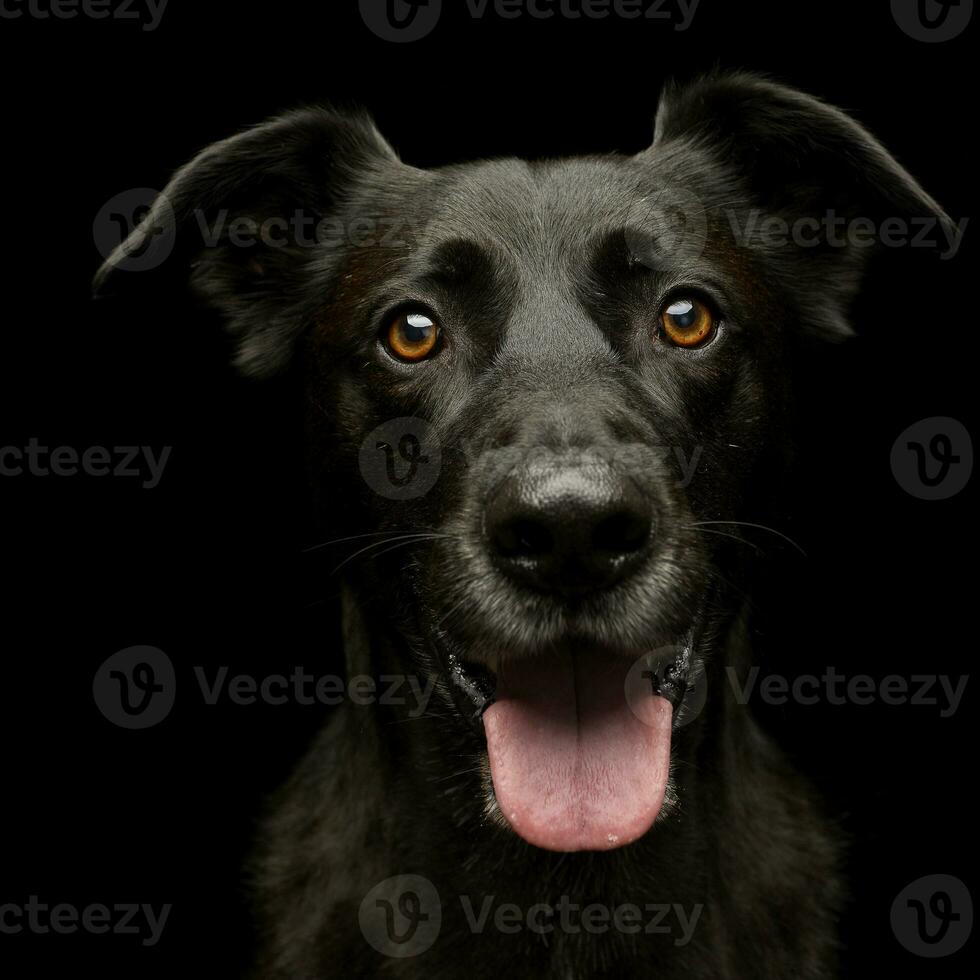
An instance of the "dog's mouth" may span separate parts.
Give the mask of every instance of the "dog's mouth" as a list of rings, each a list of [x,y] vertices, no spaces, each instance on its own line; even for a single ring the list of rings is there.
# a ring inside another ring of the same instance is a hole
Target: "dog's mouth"
[[[533,656],[495,658],[492,662],[472,663],[442,646],[440,657],[457,706],[484,733],[494,794],[502,817],[519,836],[535,846],[554,851],[608,850],[626,845],[645,835],[659,816],[668,792],[672,727],[689,684],[698,630],[694,629],[679,646],[638,658],[593,646],[569,646]]]

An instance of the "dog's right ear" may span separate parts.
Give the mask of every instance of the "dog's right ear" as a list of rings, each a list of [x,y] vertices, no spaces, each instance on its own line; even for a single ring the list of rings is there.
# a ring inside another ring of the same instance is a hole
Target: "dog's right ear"
[[[878,229],[897,219],[914,235],[917,222],[925,221],[939,230],[943,241],[956,241],[962,234],[943,209],[870,133],[842,110],[797,90],[746,72],[717,72],[684,85],[669,85],[662,95],[656,116],[654,144],[640,159],[670,159],[680,175],[703,153],[712,161],[708,186],[717,199],[705,198],[703,213],[734,215],[741,208],[760,207],[764,216],[779,218],[788,227],[826,227],[825,221],[866,222]],[[812,247],[771,247],[769,269],[782,270],[798,301],[800,322],[808,332],[832,340],[852,335],[846,312],[861,283],[869,249],[848,244],[845,248],[827,243],[826,236]]]
[[[314,228],[324,218],[340,222],[373,187],[389,183],[392,169],[419,174],[403,164],[366,115],[311,107],[289,113],[210,146],[177,172],[140,223],[99,268],[94,281],[94,295],[189,289],[217,312],[237,343],[236,365],[245,373],[261,377],[286,366],[297,335],[311,320],[313,304],[323,299],[312,290],[339,260],[339,246],[315,241]]]

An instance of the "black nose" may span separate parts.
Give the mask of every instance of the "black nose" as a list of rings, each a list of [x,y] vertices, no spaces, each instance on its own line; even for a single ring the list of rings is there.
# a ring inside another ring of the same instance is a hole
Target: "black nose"
[[[654,522],[652,503],[631,478],[603,464],[522,468],[508,476],[493,495],[486,512],[486,532],[496,564],[512,579],[541,592],[572,596],[608,588],[631,574],[645,557],[650,547]]]

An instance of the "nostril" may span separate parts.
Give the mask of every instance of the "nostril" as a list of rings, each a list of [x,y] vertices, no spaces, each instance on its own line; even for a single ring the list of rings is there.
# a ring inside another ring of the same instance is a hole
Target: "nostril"
[[[602,518],[594,527],[592,538],[592,546],[599,551],[616,554],[630,554],[642,550],[648,541],[651,529],[651,521],[648,515],[630,510],[622,510]]]
[[[498,551],[505,557],[541,557],[554,550],[554,540],[548,528],[542,523],[530,518],[516,518],[509,521],[504,522],[496,528],[494,539]]]
[[[504,480],[488,500],[482,526],[489,552],[501,573],[520,584],[540,592],[571,597],[606,589],[636,572],[652,549],[652,538],[656,523],[653,503],[630,481],[604,467],[554,466],[523,471]]]

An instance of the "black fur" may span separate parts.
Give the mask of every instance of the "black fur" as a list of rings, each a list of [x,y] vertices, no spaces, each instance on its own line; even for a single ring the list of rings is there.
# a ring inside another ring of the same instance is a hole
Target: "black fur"
[[[191,285],[232,331],[242,371],[261,377],[298,361],[308,386],[310,460],[326,539],[366,532],[439,532],[346,568],[344,622],[350,674],[412,672],[437,679],[437,694],[420,720],[396,705],[341,707],[273,807],[257,844],[257,903],[264,933],[256,977],[283,980],[345,975],[496,978],[500,976],[824,979],[836,975],[836,920],[842,901],[837,830],[823,818],[807,784],[733,697],[724,669],[748,670],[749,549],[694,522],[771,520],[790,456],[791,358],[805,337],[844,338],[866,250],[738,242],[733,232],[755,208],[781,217],[945,215],[868,133],[837,109],[757,76],[717,75],[665,92],[658,112],[654,144],[638,155],[537,162],[499,160],[421,171],[401,163],[366,118],[311,108],[281,117],[208,149],[177,174],[160,203],[136,235],[159,224],[174,254],[154,273],[124,273],[112,259],[99,274],[97,288]],[[464,717],[435,649],[450,649],[475,662],[502,650],[520,653],[576,639],[631,652],[676,640],[694,625],[699,635],[692,676],[703,674],[708,701],[697,719],[674,733],[670,799],[653,829],[634,845],[606,853],[555,854],[526,845],[495,813],[481,732]],[[550,461],[569,453],[611,455],[659,504],[658,553],[633,579],[574,606],[524,593],[496,572],[481,538],[486,495],[513,460],[534,449]],[[691,942],[678,947],[672,935],[471,932],[457,896],[480,903],[487,894],[527,909],[539,902],[704,906]],[[358,930],[359,903],[378,881],[402,873],[428,877],[442,895],[442,928],[436,944],[416,958],[392,959],[375,952]],[[440,481],[422,498],[399,502],[370,492],[358,473],[358,451],[366,435],[387,419],[425,417],[443,454]],[[367,216],[372,244],[356,244],[348,234],[310,246],[200,246],[199,217],[212,221],[221,209],[257,220],[302,211],[346,230]],[[671,348],[654,336],[658,309],[677,286],[706,297],[724,322],[716,341],[700,351]],[[438,313],[447,345],[436,358],[409,366],[394,362],[377,344],[386,315],[409,303]],[[688,484],[679,461],[694,459],[698,472]]]

